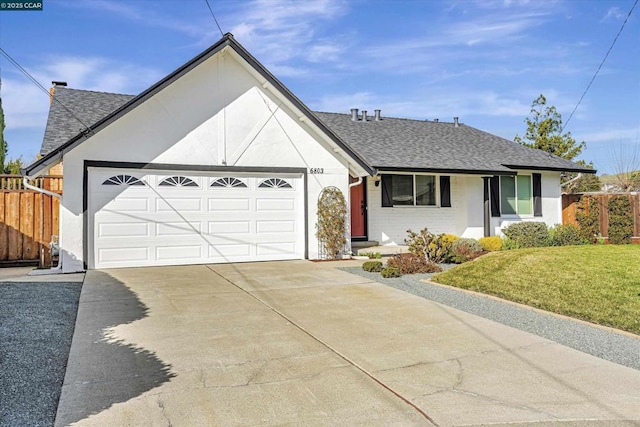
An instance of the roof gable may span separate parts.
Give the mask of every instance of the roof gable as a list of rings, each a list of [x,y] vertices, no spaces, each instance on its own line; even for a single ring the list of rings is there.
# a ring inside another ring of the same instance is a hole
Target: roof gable
[[[234,39],[232,34],[227,33],[218,42],[137,96],[108,94],[101,109],[85,115],[88,122],[81,118],[90,128],[86,129],[81,123],[81,129],[75,133],[79,123],[71,114],[64,115],[64,107],[54,100],[53,104],[61,106],[52,113],[50,110],[51,127],[47,126],[50,131],[45,137],[41,151],[47,152],[43,157],[23,169],[23,174],[30,176],[37,174],[59,162],[63,155],[80,144],[93,134],[98,132],[152,97],[157,93],[193,69],[206,60],[227,48],[242,58],[251,70],[262,78],[262,84],[288,101],[301,114],[299,120],[308,121],[311,127],[335,147],[333,151],[345,158],[359,174],[375,172],[362,158],[339,138],[322,122],[294,95],[245,49]],[[70,95],[81,104],[100,103],[98,94],[105,94],[101,92],[80,91],[67,89],[59,92],[53,97]],[[104,110],[112,110],[94,121]],[[74,135],[67,139],[69,134]]]

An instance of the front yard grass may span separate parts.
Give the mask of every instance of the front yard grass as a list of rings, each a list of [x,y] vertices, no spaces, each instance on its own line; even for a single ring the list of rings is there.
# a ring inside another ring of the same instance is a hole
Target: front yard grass
[[[431,279],[435,282],[492,295],[545,310],[634,333],[640,335],[640,245],[588,245],[582,246],[548,247],[495,252],[437,275]]]

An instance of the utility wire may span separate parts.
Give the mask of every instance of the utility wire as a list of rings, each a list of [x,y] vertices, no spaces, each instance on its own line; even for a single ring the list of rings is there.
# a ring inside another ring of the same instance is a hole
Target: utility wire
[[[212,9],[210,5],[209,0],[205,0],[206,3],[213,18],[215,22],[217,27],[219,30],[222,37],[224,37],[224,34],[218,22]]]
[[[635,1],[623,23],[620,29],[614,39],[611,45],[602,61],[598,67],[595,73],[579,100],[575,107],[569,116],[567,120],[561,130],[561,134],[567,126],[591,86],[605,62],[614,46],[617,40],[624,28],[628,20],[637,4],[639,0],[635,0]]]
[[[41,90],[48,96],[51,97],[51,93],[41,84],[0,46],[0,53],[25,76]],[[90,126],[85,123],[72,111],[65,105],[54,95],[52,99],[59,104],[71,115],[81,124],[86,128],[83,133],[87,134],[92,134],[93,132]]]

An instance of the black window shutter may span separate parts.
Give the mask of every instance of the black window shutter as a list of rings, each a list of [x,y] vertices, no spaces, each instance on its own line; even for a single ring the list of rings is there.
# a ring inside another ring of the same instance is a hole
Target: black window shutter
[[[493,176],[490,180],[490,188],[491,210],[491,217],[501,217],[500,206],[500,196],[499,198],[500,190],[500,180],[499,176]]]
[[[451,207],[451,195],[450,176],[440,176],[440,188],[441,204],[440,202],[441,207]]]
[[[382,207],[393,207],[392,192],[392,175],[381,175],[382,197]]]
[[[533,202],[534,216],[538,217],[542,216],[542,208],[541,185],[541,174],[534,173],[532,174],[533,188]]]

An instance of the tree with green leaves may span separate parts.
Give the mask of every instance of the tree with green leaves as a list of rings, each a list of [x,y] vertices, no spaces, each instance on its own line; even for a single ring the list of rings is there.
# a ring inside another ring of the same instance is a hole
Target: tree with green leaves
[[[590,173],[583,173],[579,178],[566,185],[565,190],[569,193],[598,192],[602,190],[602,181],[597,175]],[[578,160],[576,163],[589,169],[594,169],[592,162],[588,163],[582,160]],[[565,182],[577,176],[574,172],[562,180]]]
[[[554,106],[547,106],[547,100],[543,94],[533,101],[529,116],[525,121],[527,129],[523,139],[517,134],[513,141],[532,148],[539,149],[566,159],[571,160],[580,154],[587,144],[584,141],[579,143],[572,137],[570,132],[562,134],[562,119],[561,115]]]

